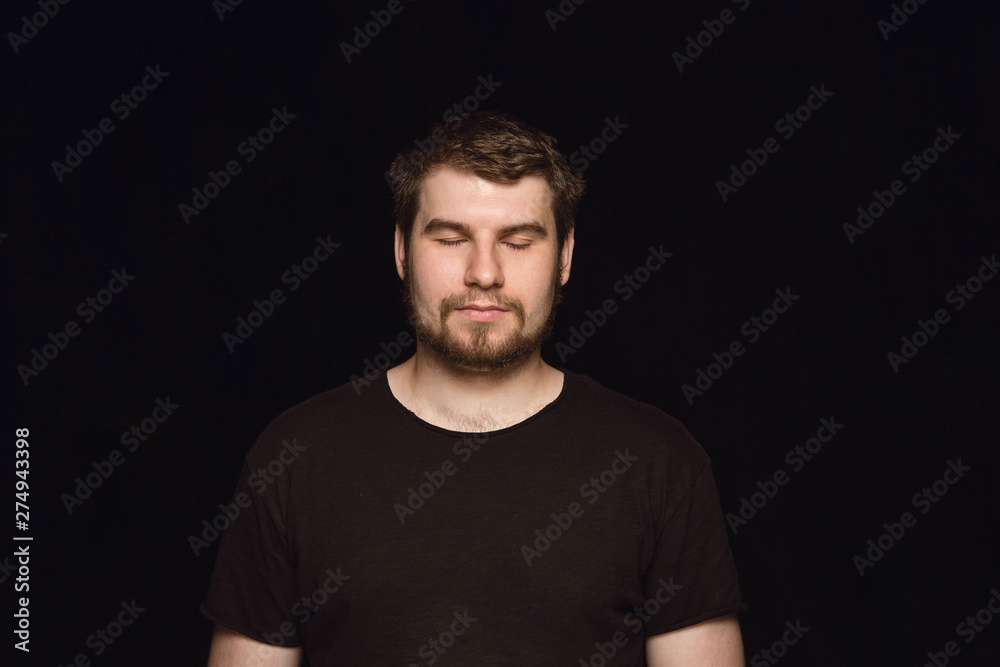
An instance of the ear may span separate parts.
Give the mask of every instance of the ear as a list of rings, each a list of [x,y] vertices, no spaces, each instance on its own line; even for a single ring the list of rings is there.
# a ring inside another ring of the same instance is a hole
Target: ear
[[[571,229],[567,235],[564,241],[563,247],[561,251],[562,270],[561,277],[561,284],[565,285],[569,279],[575,239],[574,233],[575,229]]]
[[[402,232],[398,224],[395,228],[395,234],[394,247],[395,261],[398,275],[402,280],[404,277],[404,268],[403,270],[405,255],[405,240]]]

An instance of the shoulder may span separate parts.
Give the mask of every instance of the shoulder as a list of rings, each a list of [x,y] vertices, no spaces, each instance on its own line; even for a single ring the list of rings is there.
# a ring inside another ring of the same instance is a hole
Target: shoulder
[[[346,435],[355,432],[363,431],[364,425],[377,417],[378,392],[374,386],[360,392],[348,382],[340,387],[322,392],[286,409],[273,419],[260,434],[247,454],[247,461],[263,465],[280,457],[287,459],[289,452],[294,452],[297,459],[300,454],[315,455],[316,444],[329,443],[332,434]]]
[[[667,459],[674,465],[682,464],[695,474],[710,462],[704,449],[681,422],[654,405],[642,402],[617,391],[607,388],[591,377],[565,371],[568,390],[566,398],[570,404],[570,408],[587,427],[588,431],[613,437],[619,442],[629,445],[659,461]]]

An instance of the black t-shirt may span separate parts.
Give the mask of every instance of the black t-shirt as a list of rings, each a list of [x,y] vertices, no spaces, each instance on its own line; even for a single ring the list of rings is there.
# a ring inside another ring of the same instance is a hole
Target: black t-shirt
[[[420,420],[393,397],[384,375],[360,390],[349,384],[316,396],[282,414],[268,426],[248,454],[233,502],[247,506],[224,532],[203,613],[212,620],[252,638],[272,644],[303,647],[311,666],[343,665],[644,665],[644,638],[744,609],[710,464],[703,449],[681,424],[658,409],[607,389],[585,376],[567,372],[561,394],[537,414],[511,427],[479,435],[449,431]]]

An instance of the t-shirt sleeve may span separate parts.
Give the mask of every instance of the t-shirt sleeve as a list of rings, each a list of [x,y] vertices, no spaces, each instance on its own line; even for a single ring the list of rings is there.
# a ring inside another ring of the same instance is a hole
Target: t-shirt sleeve
[[[671,631],[746,609],[740,593],[736,568],[729,543],[711,464],[701,447],[684,431],[692,447],[700,455],[691,464],[693,478],[686,484],[675,478],[669,485],[662,504],[663,512],[653,556],[643,580],[643,589],[647,599],[668,600],[660,613],[652,615],[645,627],[647,636]]]
[[[231,513],[239,508],[239,515],[224,529],[207,597],[200,608],[203,615],[220,624],[256,640],[279,646],[301,646],[303,642],[292,612],[297,590],[295,561],[288,537],[280,499],[285,480],[266,477],[253,462],[253,450],[246,461],[229,509]]]

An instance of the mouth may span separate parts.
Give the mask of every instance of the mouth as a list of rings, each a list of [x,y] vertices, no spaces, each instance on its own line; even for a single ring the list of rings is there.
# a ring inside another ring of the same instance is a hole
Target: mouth
[[[455,309],[455,312],[472,321],[487,322],[495,321],[503,317],[509,311],[496,305],[479,305],[471,304],[460,308]]]

